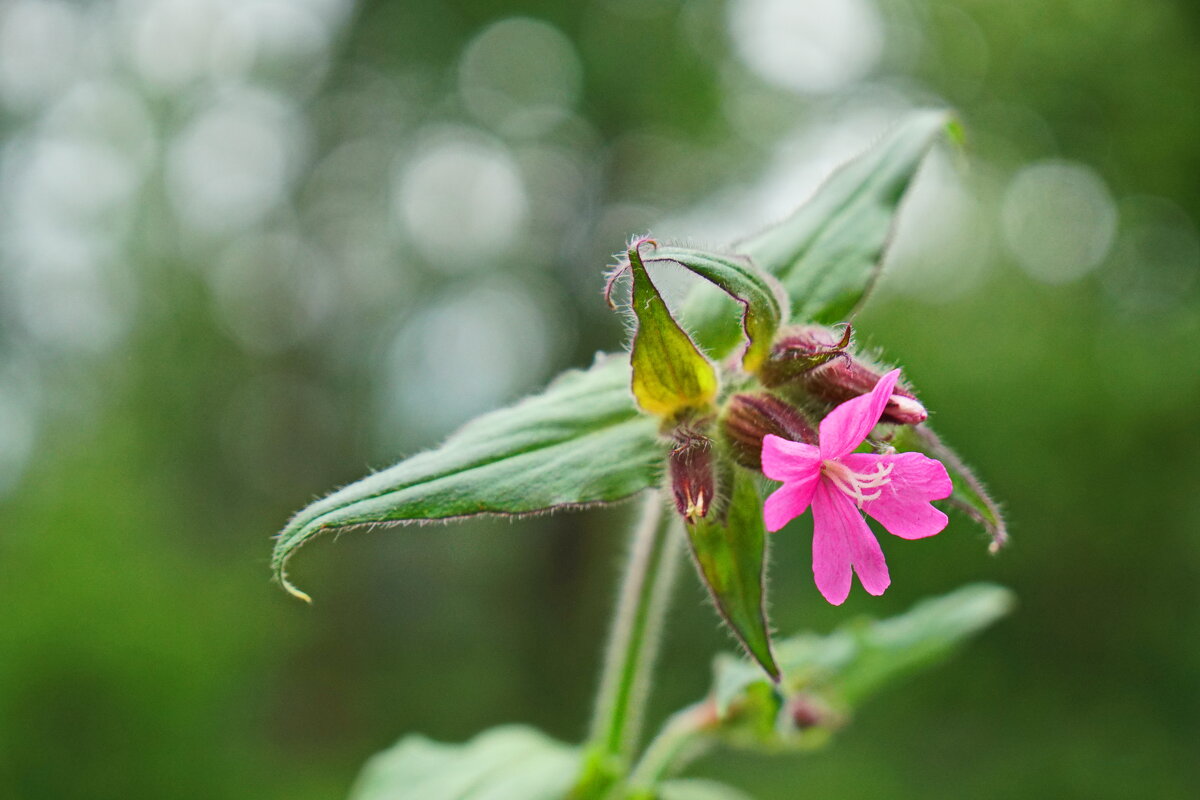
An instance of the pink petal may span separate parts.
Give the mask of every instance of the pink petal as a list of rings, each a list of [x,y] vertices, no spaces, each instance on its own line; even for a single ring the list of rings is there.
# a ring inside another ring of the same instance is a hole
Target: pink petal
[[[813,445],[788,440],[773,434],[768,434],[763,438],[761,461],[763,473],[769,478],[780,481],[791,481],[804,480],[819,474],[821,461],[819,448]]]
[[[768,496],[764,504],[764,522],[768,531],[774,532],[783,528],[786,524],[806,511],[810,503],[819,480],[819,471],[815,471],[806,478],[793,482],[789,482]]]
[[[914,452],[884,455],[850,454],[839,460],[856,472],[873,473],[880,464],[892,466],[889,483],[879,488],[880,498],[864,502],[862,509],[893,534],[909,540],[935,535],[946,527],[948,519],[944,513],[930,505],[931,500],[944,499],[952,493],[953,486],[945,468],[939,461]]]
[[[891,582],[881,548],[852,501],[826,480],[820,480],[812,501],[814,520],[813,569],[817,587],[825,598],[833,605],[841,605],[849,594],[853,570],[857,574],[865,589],[872,595],[881,595]]]
[[[892,394],[900,373],[898,369],[885,374],[870,392],[842,403],[835,408],[821,421],[819,428],[821,458],[826,459],[837,458],[854,450],[867,436],[878,422]]]

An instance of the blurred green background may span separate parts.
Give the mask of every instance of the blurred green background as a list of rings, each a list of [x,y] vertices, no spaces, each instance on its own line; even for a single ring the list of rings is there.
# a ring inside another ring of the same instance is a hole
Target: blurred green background
[[[364,759],[411,730],[454,741],[502,721],[530,722],[567,741],[584,732],[630,507],[547,519],[423,527],[318,542],[296,559],[292,577],[317,599],[308,609],[268,582],[269,535],[313,497],[438,441],[464,420],[534,390],[559,371],[621,344],[624,326],[600,301],[601,269],[632,232],[720,245],[789,212],[835,164],[861,150],[911,108],[941,103],[959,110],[969,135],[966,150],[934,153],[909,201],[882,286],[859,321],[860,338],[905,366],[943,436],[976,465],[1008,508],[1014,545],[995,559],[967,519],[919,545],[884,542],[895,583],[886,595],[829,608],[813,587],[804,531],[775,537],[771,591],[778,630],[827,629],[855,614],[885,615],[973,579],[999,580],[1018,591],[1019,611],[946,664],[871,702],[830,749],[801,759],[715,754],[692,770],[740,784],[757,797],[1188,798],[1200,787],[1200,425],[1200,6],[1189,0],[962,0],[590,0],[578,3],[483,0],[2,0],[0,12],[0,795],[5,798],[341,798]],[[701,696],[713,651],[731,646],[690,575],[670,619],[654,715]]]

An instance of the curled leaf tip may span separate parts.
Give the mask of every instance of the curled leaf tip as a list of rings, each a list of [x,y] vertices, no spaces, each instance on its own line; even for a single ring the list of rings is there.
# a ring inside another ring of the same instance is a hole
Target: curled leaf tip
[[[313,603],[311,596],[296,587],[285,578],[280,577],[280,582],[283,589],[293,596],[303,601],[307,604],[311,606]]]
[[[623,275],[630,269],[630,265],[627,260],[623,260],[610,269],[606,278],[603,294],[606,303],[611,310],[616,310],[617,306],[612,297],[613,290],[617,281]]]
[[[789,314],[786,293],[776,279],[762,271],[745,255],[705,251],[684,247],[668,245],[657,249],[644,258],[645,263],[671,262],[702,278],[722,291],[742,307],[740,319],[745,346],[741,355],[742,368],[748,373],[756,373],[766,360],[780,324]]]
[[[657,248],[658,242],[648,234],[631,237],[627,247],[628,252],[640,253],[641,246],[647,244]]]
[[[624,252],[617,253],[614,257],[618,262],[610,268],[606,278],[603,293],[606,304],[612,311],[617,308],[612,296],[617,281],[631,269],[631,259],[640,256],[640,247],[647,243],[657,248],[657,241],[647,235],[631,237]]]
[[[989,532],[992,538],[989,544],[988,549],[989,554],[996,555],[1009,544],[1009,539],[1007,529],[1003,522],[990,528]]]

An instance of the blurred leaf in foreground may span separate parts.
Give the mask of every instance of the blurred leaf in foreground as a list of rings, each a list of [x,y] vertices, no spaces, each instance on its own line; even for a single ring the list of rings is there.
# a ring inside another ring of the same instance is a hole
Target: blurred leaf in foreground
[[[553,739],[532,728],[519,725],[506,725],[486,731],[465,744],[444,744],[413,734],[370,759],[357,779],[348,800],[562,800],[568,796],[579,760],[579,750]],[[684,779],[666,781],[647,794],[629,793],[618,787],[612,800],[747,800],[748,796],[731,787],[709,780]]]
[[[776,642],[776,656],[785,677],[777,690],[754,664],[727,654],[716,658],[713,697],[723,737],[737,745],[755,747],[813,747],[826,743],[831,735],[865,699],[888,683],[924,667],[933,666],[949,656],[957,646],[1010,612],[1015,602],[1010,590],[991,584],[972,584],[940,597],[924,600],[902,615],[879,621],[857,620],[827,635],[803,634]]]
[[[480,734],[466,744],[441,744],[418,735],[407,736],[390,749],[376,755],[367,762],[350,795],[350,800],[561,800],[571,786],[578,764],[578,750],[554,740],[531,728],[513,725],[495,728]]]

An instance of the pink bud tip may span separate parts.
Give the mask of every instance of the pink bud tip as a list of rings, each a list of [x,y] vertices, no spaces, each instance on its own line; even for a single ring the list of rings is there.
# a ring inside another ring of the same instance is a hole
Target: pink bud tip
[[[925,421],[928,417],[928,413],[924,406],[915,398],[894,392],[890,397],[884,413],[885,418],[904,424],[914,425]]]

